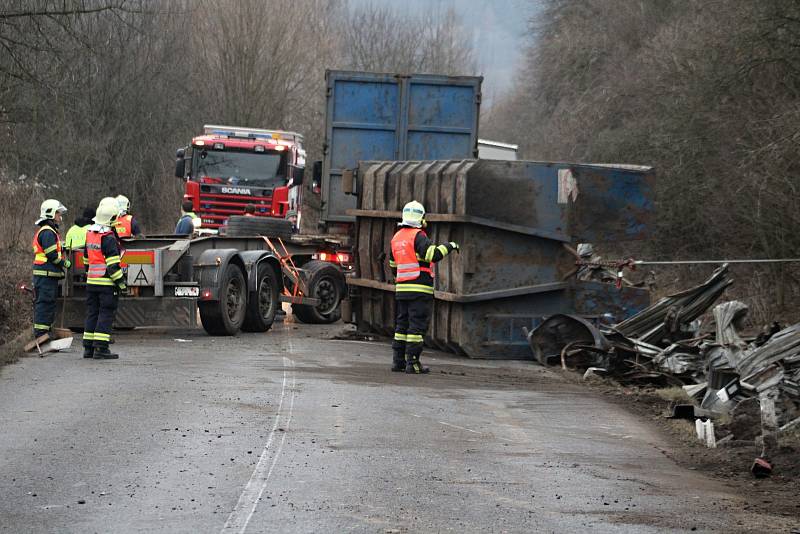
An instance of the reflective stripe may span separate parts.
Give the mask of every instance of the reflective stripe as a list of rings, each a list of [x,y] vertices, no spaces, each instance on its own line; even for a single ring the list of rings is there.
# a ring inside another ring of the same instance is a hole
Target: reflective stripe
[[[395,333],[394,335],[394,339],[398,341],[406,341],[407,337],[406,334],[399,333]]]
[[[95,332],[93,335],[93,340],[98,341],[110,341],[110,334],[105,333]]]
[[[425,253],[424,261],[425,261],[429,263],[433,261],[433,258],[437,247],[433,245],[430,245],[426,250],[426,255]]]
[[[408,334],[407,337],[406,341],[409,343],[422,343],[423,341],[423,336],[418,334]]]
[[[83,336],[83,340],[94,340],[94,333],[88,332],[84,332]]]
[[[394,260],[390,259],[389,262],[389,266],[393,268],[397,266],[396,262]]]
[[[121,279],[124,273],[121,269],[117,271],[110,275],[110,279],[115,280]]]
[[[418,263],[405,263],[403,264],[397,264],[397,271],[396,280],[399,282],[413,280],[418,278],[420,270]]]
[[[43,250],[43,252],[45,255],[49,254],[49,253],[57,250],[58,248],[58,243],[55,244]]]
[[[433,287],[425,285],[417,284],[410,284],[405,283],[401,284],[396,284],[396,292],[415,292],[429,294],[435,293]]]
[[[64,278],[64,272],[58,272],[35,269],[34,268],[33,273],[34,276],[40,276],[56,278]]]
[[[43,264],[47,262],[47,258],[46,254],[42,253],[37,253],[35,256],[35,260],[34,260],[36,264]]]
[[[105,265],[109,265],[120,262],[120,256],[110,256],[105,258]]]
[[[449,252],[449,250],[447,246],[445,245],[440,245],[436,247],[443,256],[447,256]]]
[[[107,278],[87,278],[87,284],[90,285],[113,286],[117,285],[111,279]]]
[[[37,330],[50,330],[51,326],[50,325],[42,324],[38,324],[34,323],[33,327]]]

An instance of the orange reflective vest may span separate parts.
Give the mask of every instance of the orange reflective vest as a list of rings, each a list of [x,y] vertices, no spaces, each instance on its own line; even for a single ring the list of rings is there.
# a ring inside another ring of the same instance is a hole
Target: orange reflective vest
[[[34,265],[45,265],[48,261],[47,254],[55,250],[59,259],[62,258],[62,245],[60,237],[54,229],[48,226],[41,226],[34,235],[32,243],[33,251],[35,256],[34,259]],[[52,231],[56,236],[56,244],[51,246],[46,251],[39,242],[39,234],[45,230]]]
[[[133,218],[131,214],[126,214],[118,219],[114,224],[116,231],[118,237],[122,239],[132,237],[132,222]]]
[[[434,277],[433,271],[428,267],[421,267],[414,246],[415,240],[418,233],[422,231],[420,228],[400,228],[391,240],[391,249],[397,271],[395,280],[399,283],[415,280],[419,277],[421,272],[425,272]]]
[[[119,264],[121,256],[105,257],[102,251],[102,241],[104,236],[113,235],[111,230],[104,232],[90,231],[87,232],[86,240],[87,260],[87,284],[91,285],[112,286],[116,286],[115,281],[121,278],[123,274],[121,270],[117,270],[113,276],[107,276],[107,267],[114,264]]]

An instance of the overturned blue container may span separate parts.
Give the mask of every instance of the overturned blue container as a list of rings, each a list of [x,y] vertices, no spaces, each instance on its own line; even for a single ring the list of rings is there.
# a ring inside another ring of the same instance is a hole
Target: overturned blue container
[[[475,358],[533,359],[522,328],[533,329],[551,314],[564,313],[594,317],[610,313],[616,321],[638,312],[649,304],[649,292],[639,288],[621,288],[596,282],[579,282],[574,277],[575,257],[566,245],[582,242],[614,242],[647,238],[653,213],[654,172],[651,167],[530,162],[526,161],[451,160],[444,161],[360,162],[356,175],[358,209],[347,212],[356,216],[357,275],[348,281],[356,289],[356,320],[360,330],[392,334],[394,321],[394,300],[392,274],[385,258],[404,203],[418,200],[427,207],[428,235],[437,243],[452,241],[462,244],[461,254],[454,254],[436,266],[434,313],[426,341],[427,345]]]

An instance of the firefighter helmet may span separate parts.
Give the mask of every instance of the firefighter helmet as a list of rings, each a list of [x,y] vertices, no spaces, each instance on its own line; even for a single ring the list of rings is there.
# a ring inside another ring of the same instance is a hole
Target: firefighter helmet
[[[119,205],[120,212],[125,212],[126,214],[129,210],[130,206],[130,202],[128,198],[123,195],[119,195],[115,198]]]
[[[53,219],[57,213],[63,213],[67,211],[67,208],[59,201],[55,199],[47,199],[41,204],[40,211],[40,221],[42,220]]]
[[[411,201],[404,206],[402,213],[402,225],[417,228],[422,228],[424,223],[425,209],[423,205],[416,201]]]
[[[97,208],[95,217],[93,219],[94,222],[101,225],[108,226],[112,225],[119,215],[120,211],[119,205],[116,199],[112,197],[105,197],[100,202]]]

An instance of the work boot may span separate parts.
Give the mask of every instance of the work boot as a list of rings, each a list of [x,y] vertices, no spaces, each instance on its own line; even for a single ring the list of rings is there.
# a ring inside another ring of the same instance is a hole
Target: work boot
[[[84,345],[83,359],[84,358],[93,358],[94,356],[94,349],[93,345]]]
[[[93,359],[118,359],[119,355],[115,353],[111,353],[107,345],[95,345],[94,348]]]
[[[430,372],[429,368],[423,366],[420,362],[418,357],[410,357],[408,361],[406,362],[405,373],[410,374],[426,374]]]
[[[404,372],[406,368],[405,356],[404,352],[394,351],[393,354],[393,361],[391,369],[392,372]]]

